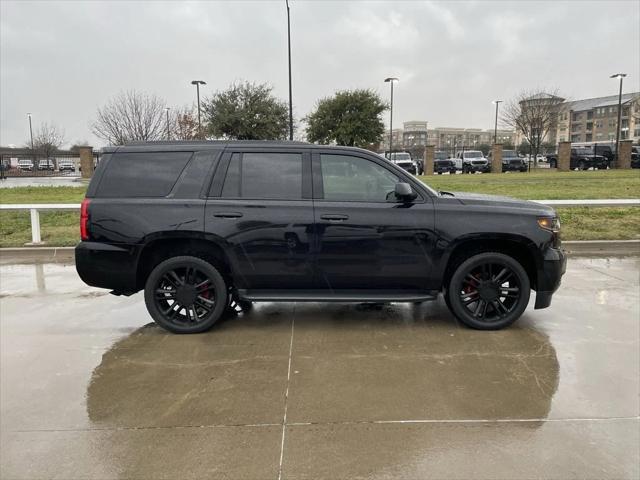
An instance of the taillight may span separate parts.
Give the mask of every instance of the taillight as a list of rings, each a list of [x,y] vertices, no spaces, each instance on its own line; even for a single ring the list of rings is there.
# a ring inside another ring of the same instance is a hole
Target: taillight
[[[90,200],[86,198],[81,202],[80,221],[80,230],[81,240],[85,241],[89,239],[89,216],[88,209]]]

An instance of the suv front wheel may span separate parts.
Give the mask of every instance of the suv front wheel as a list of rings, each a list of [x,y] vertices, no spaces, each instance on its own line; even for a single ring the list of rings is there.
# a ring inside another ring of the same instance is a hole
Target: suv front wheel
[[[203,259],[191,256],[178,256],[166,260],[160,263],[153,269],[146,282],[144,295],[147,308],[154,321],[163,328],[175,333],[199,333],[210,329],[221,317],[228,305],[228,289],[222,276],[215,267]]]
[[[527,307],[530,295],[530,284],[527,274],[521,264],[511,257],[503,254],[491,252],[485,252],[470,257],[458,266],[452,276],[447,290],[448,304],[453,314],[466,325],[475,329],[488,330],[500,329],[513,323],[519,318]]]

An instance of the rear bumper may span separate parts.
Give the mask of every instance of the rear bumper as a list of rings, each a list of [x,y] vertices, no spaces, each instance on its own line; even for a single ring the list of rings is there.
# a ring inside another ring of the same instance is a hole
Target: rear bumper
[[[136,283],[137,271],[137,250],[134,246],[121,245],[117,246],[109,244],[94,242],[80,242],[75,249],[76,269],[81,279],[87,284],[91,286],[113,290],[123,293],[134,292],[138,290]]]
[[[537,281],[537,291],[535,305],[534,309],[540,309],[548,307],[551,303],[553,293],[560,287],[562,277],[566,271],[566,267],[567,259],[566,255],[562,250],[554,248],[548,248],[544,256],[541,267],[538,272]]]

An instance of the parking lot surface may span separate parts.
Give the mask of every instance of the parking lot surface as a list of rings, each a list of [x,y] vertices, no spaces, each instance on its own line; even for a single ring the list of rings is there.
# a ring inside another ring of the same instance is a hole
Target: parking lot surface
[[[523,318],[510,329],[494,332],[473,331],[458,325],[441,301],[416,305],[258,304],[250,313],[226,320],[206,334],[187,336],[170,335],[151,324],[140,293],[127,299],[84,286],[71,264],[7,265],[0,267],[1,415],[0,477],[4,479],[72,478],[314,478],[420,479],[425,478],[639,478],[640,430],[639,281],[640,259],[571,259],[561,288],[549,310],[533,311],[533,299]]]

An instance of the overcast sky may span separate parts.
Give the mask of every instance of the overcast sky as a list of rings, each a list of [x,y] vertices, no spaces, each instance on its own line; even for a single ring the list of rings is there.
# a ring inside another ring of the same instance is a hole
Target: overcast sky
[[[319,99],[339,89],[372,88],[388,99],[388,85],[382,82],[386,76],[400,77],[394,93],[394,126],[408,120],[427,120],[430,127],[444,126],[492,128],[494,112],[493,99],[507,99],[523,89],[545,86],[555,87],[568,98],[577,99],[616,94],[618,85],[608,75],[626,71],[625,92],[640,91],[640,1],[497,1],[456,2],[291,0],[294,116],[304,117]],[[34,128],[41,122],[55,123],[65,129],[67,141],[86,140],[98,146],[104,144],[91,134],[90,124],[97,108],[123,89],[138,89],[157,94],[173,106],[194,103],[195,88],[189,84],[192,79],[205,79],[204,96],[239,79],[271,83],[277,96],[287,99],[286,14],[285,1],[134,2],[130,1],[0,1],[1,37],[0,56],[0,144],[24,144],[28,137],[27,111],[33,114]]]

